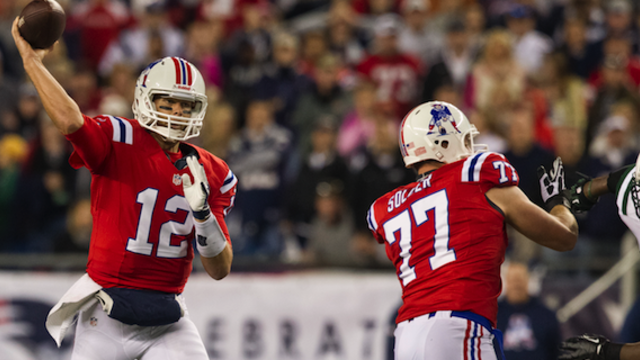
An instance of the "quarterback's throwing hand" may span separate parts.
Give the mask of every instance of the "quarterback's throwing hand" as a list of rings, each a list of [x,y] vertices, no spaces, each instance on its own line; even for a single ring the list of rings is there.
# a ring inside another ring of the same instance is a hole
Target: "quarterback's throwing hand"
[[[573,337],[565,341],[561,345],[561,355],[559,356],[559,360],[620,360],[620,352],[623,345],[612,343],[605,337],[598,335],[591,335],[585,334],[578,337]]]
[[[188,174],[183,174],[182,177],[183,188],[186,200],[187,200],[195,218],[201,220],[207,219],[211,212],[207,200],[210,193],[210,189],[203,166],[200,164],[195,156],[190,156],[185,159],[194,180],[193,184]]]
[[[571,207],[568,198],[569,194],[565,190],[564,169],[560,157],[557,157],[554,162],[551,170],[547,171],[544,166],[540,166],[537,171],[537,174],[540,186],[541,194],[543,200],[545,204],[545,208],[549,211],[554,207],[561,204],[570,209]]]

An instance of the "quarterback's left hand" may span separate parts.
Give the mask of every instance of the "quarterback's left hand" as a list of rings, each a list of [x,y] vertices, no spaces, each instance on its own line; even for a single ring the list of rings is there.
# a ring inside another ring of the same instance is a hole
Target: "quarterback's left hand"
[[[563,342],[560,348],[562,353],[559,357],[559,360],[619,360],[620,351],[623,345],[611,343],[607,338],[600,335],[591,335],[585,334],[578,337],[573,337]]]
[[[565,187],[565,175],[563,165],[560,157],[557,157],[553,163],[553,168],[549,171],[547,171],[544,166],[540,166],[537,171],[541,194],[546,209],[549,211],[554,207],[561,204],[570,209],[569,194]]]
[[[183,174],[182,177],[183,188],[186,200],[187,200],[195,218],[201,220],[207,219],[211,212],[207,200],[210,193],[210,188],[205,174],[204,167],[200,164],[195,156],[190,156],[185,159],[194,180],[193,184],[188,174]]]

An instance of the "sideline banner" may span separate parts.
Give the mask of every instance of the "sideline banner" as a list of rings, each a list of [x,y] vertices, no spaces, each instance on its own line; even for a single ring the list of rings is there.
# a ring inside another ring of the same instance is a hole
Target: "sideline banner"
[[[187,284],[184,294],[190,316],[199,330],[211,359],[228,360],[252,359],[259,360],[338,360],[385,360],[391,319],[400,301],[401,289],[395,274],[356,273],[337,271],[272,274],[232,274],[221,281],[215,281],[202,272],[193,274]],[[73,334],[68,334],[59,351],[44,328],[44,319],[48,311],[82,274],[19,273],[1,272],[0,277],[0,360],[45,359],[68,359]]]

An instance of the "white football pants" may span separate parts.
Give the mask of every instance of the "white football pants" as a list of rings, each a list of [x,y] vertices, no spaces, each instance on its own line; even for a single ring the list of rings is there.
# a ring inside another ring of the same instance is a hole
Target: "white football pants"
[[[496,351],[493,346],[493,336],[489,329],[473,321],[463,318],[451,316],[451,311],[439,311],[432,315],[425,315],[399,323],[394,333],[395,337],[395,360],[497,360]]]
[[[79,313],[74,345],[71,360],[185,360],[209,360],[208,356],[200,336],[195,326],[186,313],[178,322],[169,325],[157,326],[147,326],[127,325],[111,318],[104,312],[101,305],[96,302],[93,306]]]

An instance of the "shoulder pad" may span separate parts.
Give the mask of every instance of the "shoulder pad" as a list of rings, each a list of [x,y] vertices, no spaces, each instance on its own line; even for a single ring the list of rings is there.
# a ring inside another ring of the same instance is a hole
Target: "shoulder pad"
[[[461,172],[461,182],[467,182],[488,183],[497,186],[517,186],[519,181],[519,177],[515,169],[502,154],[487,152],[472,155],[465,160]]]

